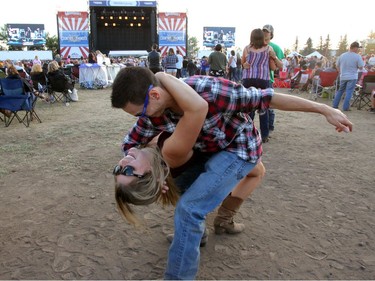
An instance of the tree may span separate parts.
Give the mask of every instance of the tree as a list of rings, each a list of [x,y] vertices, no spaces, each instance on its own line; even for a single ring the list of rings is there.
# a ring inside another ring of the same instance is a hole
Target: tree
[[[196,57],[199,50],[198,43],[198,39],[195,37],[188,37],[187,54],[188,57],[190,58],[194,58]]]
[[[348,50],[348,47],[347,36],[346,34],[343,38],[341,35],[339,43],[337,49],[338,47],[337,53],[336,51],[336,56],[339,56]]]
[[[45,47],[47,50],[51,50],[53,53],[53,58],[58,52],[58,39],[56,35],[50,36],[50,35],[47,31],[46,36],[46,42]]]
[[[321,35],[320,37],[319,44],[316,49],[318,52],[322,54],[323,52],[323,40]]]
[[[5,23],[0,29],[0,50],[5,50],[6,48],[8,37],[7,26]]]
[[[364,40],[366,41],[364,45],[362,42],[364,48],[365,54],[371,55],[369,54],[375,53],[375,32],[371,31],[369,35],[368,34],[368,39]]]
[[[299,44],[298,40],[298,36],[296,36],[296,38],[295,43],[293,47],[294,47],[294,51],[298,52],[298,42]]]
[[[302,51],[301,54],[304,56],[306,56],[314,51],[312,42],[312,39],[309,37],[307,40],[306,45],[305,43],[305,47]]]
[[[329,34],[328,34],[324,44],[323,47],[323,55],[328,58],[329,56],[330,58],[330,39]]]

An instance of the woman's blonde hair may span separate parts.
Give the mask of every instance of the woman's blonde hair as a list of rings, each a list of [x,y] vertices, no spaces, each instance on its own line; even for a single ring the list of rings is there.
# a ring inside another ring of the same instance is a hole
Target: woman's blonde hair
[[[33,64],[31,71],[31,73],[34,73],[43,72],[42,68],[40,64]]]
[[[127,185],[122,184],[115,182],[115,197],[118,209],[125,219],[133,225],[138,225],[139,221],[133,211],[129,204],[138,205],[148,205],[155,202],[160,202],[163,206],[171,204],[175,206],[179,197],[177,188],[169,172],[169,168],[162,158],[159,148],[151,147],[142,148],[148,151],[152,155],[151,160],[151,171],[142,178],[136,179]],[[161,192],[165,181],[170,189],[165,193]]]
[[[53,72],[59,69],[60,67],[57,62],[58,61],[53,60],[55,61],[51,61],[48,65],[48,73]]]

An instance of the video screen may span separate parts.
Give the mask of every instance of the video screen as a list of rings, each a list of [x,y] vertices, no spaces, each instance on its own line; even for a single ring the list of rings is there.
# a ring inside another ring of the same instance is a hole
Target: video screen
[[[8,42],[7,44],[13,46],[42,46],[46,44],[44,24],[7,24]]]
[[[235,46],[235,27],[204,27],[203,30],[203,46],[210,47],[214,47],[218,44],[221,44],[223,47],[228,48]]]

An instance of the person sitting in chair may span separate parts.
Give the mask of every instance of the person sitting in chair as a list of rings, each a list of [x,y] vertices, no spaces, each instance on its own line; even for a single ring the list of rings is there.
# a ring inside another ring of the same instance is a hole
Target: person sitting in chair
[[[291,93],[294,89],[299,88],[303,91],[304,89],[305,91],[307,90],[308,82],[308,75],[307,66],[308,65],[304,64],[301,66],[301,70],[296,73],[292,78],[291,76],[291,87],[290,91]]]
[[[45,99],[44,95],[42,94],[43,90],[43,87],[46,87],[47,81],[41,65],[42,64],[33,64],[30,74],[30,77],[33,84],[33,89],[37,92],[35,92],[40,98]],[[42,88],[39,87],[41,86]]]
[[[25,92],[33,92],[33,88],[31,84],[30,84],[28,80],[20,76],[19,72],[15,66],[13,65],[9,65],[7,69],[7,74],[6,78],[11,79],[21,79],[23,82],[23,88]]]
[[[63,69],[60,68],[58,63],[56,61],[52,61],[48,64],[48,68],[47,77],[50,96],[48,97],[51,99],[51,93],[55,91],[58,92],[62,92],[66,99],[66,101],[70,100],[69,96],[72,92],[74,88],[74,83],[68,76],[64,74]]]

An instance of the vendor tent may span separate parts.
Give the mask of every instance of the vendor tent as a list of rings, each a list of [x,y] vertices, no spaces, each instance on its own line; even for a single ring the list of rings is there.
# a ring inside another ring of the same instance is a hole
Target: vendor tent
[[[295,51],[293,51],[286,57],[300,56],[304,56]]]
[[[305,57],[309,58],[315,56],[320,59],[322,56],[318,51],[315,51],[310,54]]]

